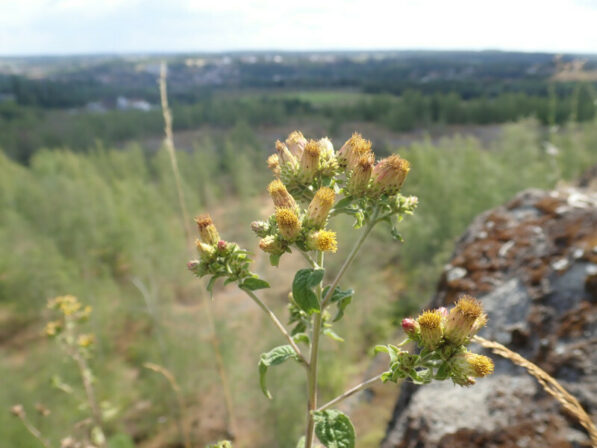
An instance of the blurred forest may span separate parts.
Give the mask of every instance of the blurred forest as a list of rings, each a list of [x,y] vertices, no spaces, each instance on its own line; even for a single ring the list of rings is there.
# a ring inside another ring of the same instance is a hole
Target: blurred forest
[[[299,127],[309,139],[327,134],[338,149],[354,129],[373,141],[379,156],[397,152],[413,165],[403,193],[417,195],[421,202],[416,214],[401,225],[404,244],[392,243],[383,231],[373,235],[349,275],[357,293],[351,306],[358,309],[338,327],[346,342],[326,341],[322,359],[328,366],[321,379],[323,399],[339,394],[371,365],[368,347],[397,338],[397,321],[426,302],[459,234],[476,214],[499,204],[526,187],[548,188],[572,180],[597,161],[596,85],[593,81],[555,80],[566,61],[553,56],[489,53],[412,53],[364,57],[360,54],[309,55],[287,54],[281,63],[268,55],[185,56],[169,61],[171,101],[184,195],[191,213],[210,212],[223,236],[255,251],[255,269],[273,285],[264,298],[282,317],[292,274],[305,261],[293,255],[273,270],[259,251],[248,224],[267,215],[272,207],[264,191],[271,175],[264,163],[276,139]],[[45,435],[56,444],[85,415],[76,398],[81,392],[72,366],[41,333],[48,318],[46,299],[70,293],[95,309],[86,327],[98,337],[92,364],[102,407],[111,411],[107,426],[111,448],[181,446],[172,392],[163,378],[142,366],[149,361],[168,368],[181,386],[185,412],[197,447],[225,436],[227,414],[213,355],[213,334],[205,310],[210,300],[204,286],[184,268],[189,255],[168,156],[161,146],[163,119],[159,109],[154,60],[89,59],[74,60],[0,60],[0,375],[7,386],[0,393],[0,411],[21,402],[30,410],[39,402],[52,411],[50,417],[30,416]],[[224,365],[231,379],[238,446],[293,447],[302,427],[303,377],[293,374],[284,380],[273,371],[270,378],[274,401],[267,401],[259,394],[256,362],[258,355],[280,341],[254,306],[233,289],[217,286],[212,305]],[[392,404],[390,398],[384,412],[367,410],[355,419],[361,447],[375,447],[383,435]],[[0,412],[0,438],[6,446],[35,447],[39,445],[8,412]],[[340,254],[350,248],[350,220],[337,221]],[[330,270],[339,264],[330,256]],[[59,385],[73,385],[69,394]]]

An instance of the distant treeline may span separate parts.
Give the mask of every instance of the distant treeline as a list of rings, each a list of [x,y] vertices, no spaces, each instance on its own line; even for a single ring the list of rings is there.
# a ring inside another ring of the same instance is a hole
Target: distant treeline
[[[174,131],[198,128],[204,124],[227,129],[238,123],[246,123],[252,126],[284,124],[297,119],[312,119],[325,120],[328,124],[330,136],[334,137],[340,124],[347,121],[374,122],[395,131],[406,131],[420,127],[442,124],[488,124],[515,121],[523,117],[535,116],[543,125],[561,124],[570,120],[580,122],[594,119],[596,112],[596,89],[590,83],[579,83],[571,85],[552,85],[543,96],[507,92],[494,96],[484,96],[466,99],[456,92],[427,94],[418,90],[407,90],[401,95],[363,95],[361,99],[349,103],[327,102],[323,104],[285,94],[237,96],[206,95],[192,104],[173,101]],[[25,162],[40,148],[68,147],[74,150],[84,150],[95,145],[96,139],[111,144],[161,135],[163,128],[161,113],[157,108],[148,112],[110,110],[103,113],[92,113],[84,111],[53,110],[6,101],[0,104],[0,147],[13,158]]]

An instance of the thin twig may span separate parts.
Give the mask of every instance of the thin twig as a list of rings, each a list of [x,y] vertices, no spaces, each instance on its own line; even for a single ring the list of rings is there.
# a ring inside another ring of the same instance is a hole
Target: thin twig
[[[322,411],[329,408],[353,395],[367,388],[374,383],[380,380],[382,373],[376,376],[365,381],[350,389],[345,392],[317,409],[316,412]]]
[[[338,285],[342,277],[353,261],[362,245],[377,222],[377,216],[380,208],[376,207],[368,225],[362,233],[349,254],[332,283],[326,295],[321,303],[321,309],[324,309],[330,301],[335,289]]]
[[[180,419],[183,423],[184,431],[183,431],[185,442],[185,448],[192,448],[190,437],[190,432],[188,428],[184,423],[184,402],[182,396],[182,392],[173,374],[169,370],[164,367],[157,364],[151,363],[144,363],[143,365],[144,367],[160,374],[167,380],[173,390],[176,397],[180,415]]]
[[[272,310],[252,291],[247,289],[241,288],[270,318],[276,326],[288,341],[291,346],[294,350],[301,361],[305,366],[309,366],[309,363],[304,356],[294,340]]]
[[[28,419],[24,409],[21,405],[18,405],[13,408],[12,414],[19,418],[29,433],[34,437],[46,448],[53,448],[49,441],[45,439],[41,433]]]
[[[536,365],[519,354],[496,342],[490,341],[478,336],[474,336],[473,341],[478,343],[482,346],[491,350],[496,354],[510,360],[515,364],[524,368],[539,381],[545,391],[559,401],[562,406],[579,420],[580,424],[587,430],[593,447],[597,447],[597,429],[594,423],[575,397],[570,394],[558,381]]]

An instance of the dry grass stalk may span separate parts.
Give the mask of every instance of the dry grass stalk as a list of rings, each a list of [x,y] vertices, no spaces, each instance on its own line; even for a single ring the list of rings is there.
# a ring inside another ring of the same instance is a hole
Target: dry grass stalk
[[[161,66],[159,83],[162,113],[164,118],[164,126],[165,136],[164,143],[169,155],[176,185],[181,213],[188,246],[189,248],[194,247],[189,217],[184,198],[180,173],[178,167],[172,129],[172,115],[168,104],[167,89],[167,66],[165,62],[161,62]],[[227,414],[227,421],[226,423],[228,435],[233,439],[235,431],[235,418],[228,377],[224,364],[219,345],[219,340],[214,321],[211,305],[209,302],[206,311],[210,332],[212,335],[211,342],[215,353],[217,370],[222,384]]]
[[[184,404],[182,396],[182,392],[173,374],[166,368],[157,364],[151,363],[143,363],[144,367],[162,375],[169,383],[176,397],[179,410],[179,421],[183,428],[183,432],[185,448],[192,448],[190,437],[189,429],[184,423]]]
[[[580,423],[587,431],[590,437],[592,446],[597,448],[597,429],[590,417],[582,407],[576,398],[569,393],[558,381],[536,365],[519,354],[496,342],[490,341],[476,335],[472,340],[485,348],[491,349],[494,353],[502,357],[510,360],[515,364],[524,368],[534,377],[538,380],[546,392],[558,400],[563,407],[570,413],[577,418]]]

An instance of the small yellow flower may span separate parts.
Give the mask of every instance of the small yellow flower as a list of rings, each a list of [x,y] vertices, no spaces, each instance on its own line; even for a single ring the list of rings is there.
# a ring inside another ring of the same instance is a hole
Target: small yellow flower
[[[337,154],[337,158],[340,165],[348,168],[348,170],[352,170],[361,157],[371,152],[371,142],[365,139],[358,133],[354,133],[350,139],[346,141]]]
[[[465,386],[471,385],[475,383],[475,378],[479,378],[487,376],[493,373],[494,369],[494,363],[489,357],[465,351],[454,356],[450,362],[452,370],[452,379],[457,384]]]
[[[285,240],[291,241],[295,239],[298,235],[301,229],[301,225],[299,221],[298,217],[296,213],[293,209],[285,208],[278,208],[275,214],[276,220],[280,233]]]
[[[279,176],[281,172],[279,158],[277,154],[273,154],[268,157],[267,162],[268,167],[276,177],[280,177]]]
[[[276,208],[283,208],[296,209],[297,207],[296,203],[294,199],[290,194],[283,183],[278,179],[277,179],[269,183],[268,190]]]
[[[442,338],[442,314],[437,310],[428,310],[430,311],[425,311],[418,317],[417,321],[420,327],[420,333],[423,346],[429,349],[436,349]]]
[[[77,340],[77,344],[81,347],[86,348],[92,345],[95,341],[95,336],[92,334],[82,334],[78,336]]]
[[[350,193],[355,196],[361,196],[367,191],[372,172],[375,159],[373,153],[369,153],[360,157],[351,173],[347,188]]]
[[[48,336],[51,337],[55,336],[61,331],[62,327],[62,323],[59,321],[51,321],[46,324],[46,325],[44,329],[44,333]]]
[[[209,214],[203,214],[195,218],[198,228],[201,240],[205,243],[211,245],[215,245],[219,242],[220,238],[219,234]]]
[[[326,230],[319,230],[310,234],[307,241],[309,249],[330,252],[335,253],[337,250],[337,244],[336,233],[332,231]]]
[[[317,228],[321,228],[325,225],[329,212],[334,204],[335,196],[334,190],[328,187],[322,187],[317,192],[308,207],[306,222],[310,225]]]

